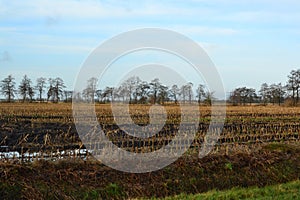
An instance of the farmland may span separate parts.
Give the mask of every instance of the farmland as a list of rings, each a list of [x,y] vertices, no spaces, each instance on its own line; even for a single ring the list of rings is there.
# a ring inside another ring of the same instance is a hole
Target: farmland
[[[17,195],[27,198],[62,198],[66,199],[121,198],[162,197],[184,193],[196,193],[208,191],[214,189],[220,190],[235,187],[262,186],[293,181],[299,179],[300,170],[299,156],[300,108],[296,107],[262,106],[228,106],[225,124],[222,132],[212,152],[206,157],[199,159],[198,154],[211,120],[211,109],[207,106],[200,106],[201,116],[193,119],[200,123],[190,149],[178,161],[163,169],[155,172],[140,174],[127,174],[109,168],[94,160],[90,154],[84,151],[86,146],[81,142],[76,130],[72,113],[72,105],[65,103],[2,103],[0,109],[0,144],[2,151],[18,152],[19,156],[5,157],[1,159],[0,173],[1,179],[1,193],[11,190]],[[154,136],[142,139],[126,135],[117,125],[109,105],[97,104],[96,109],[97,118],[103,131],[113,143],[128,151],[137,153],[152,152],[168,144],[178,131],[180,123],[180,110],[178,105],[166,105],[167,120],[162,129]],[[149,105],[130,105],[130,115],[135,124],[142,126],[149,124]],[[190,130],[186,128],[186,134],[193,134]],[[178,149],[183,143],[178,142]],[[36,181],[31,180],[34,176]]]
[[[18,104],[1,104],[0,116],[0,146],[7,146],[13,150],[22,151],[24,152],[29,151],[49,150],[53,151],[77,148],[82,148],[83,144],[81,143],[75,128],[72,112],[71,104]],[[274,142],[282,142],[291,143],[299,141],[300,120],[300,108],[269,106],[246,106],[244,107],[227,107],[226,121],[223,130],[217,143],[216,151],[221,151],[222,147],[232,148],[241,146],[240,151],[251,150],[251,147],[265,143]],[[118,126],[114,120],[110,105],[105,105],[97,104],[96,109],[97,117],[102,129],[111,140],[122,148],[132,151],[151,151],[159,148],[171,140],[178,130],[180,122],[180,113],[179,106],[164,106],[168,113],[166,122],[162,129],[154,136],[138,142],[142,143],[136,148],[136,138],[126,135]],[[210,107],[200,106],[200,117],[193,120],[199,120],[199,126],[192,147],[200,147],[204,137],[207,132],[211,118],[210,113]],[[134,123],[143,126],[149,124],[149,105],[132,105],[130,108],[131,117]],[[188,129],[186,134],[191,134]]]

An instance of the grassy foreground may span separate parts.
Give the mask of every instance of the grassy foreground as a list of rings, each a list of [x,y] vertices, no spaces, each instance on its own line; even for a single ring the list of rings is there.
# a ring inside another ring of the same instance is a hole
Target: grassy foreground
[[[180,200],[185,199],[190,200],[194,199],[209,200],[218,200],[233,199],[231,200],[240,199],[295,199],[300,199],[300,180],[284,184],[280,184],[272,186],[268,186],[261,188],[256,187],[246,188],[234,188],[229,190],[223,191],[212,191],[205,193],[193,195],[189,195],[183,194],[172,197],[163,198],[166,200]]]

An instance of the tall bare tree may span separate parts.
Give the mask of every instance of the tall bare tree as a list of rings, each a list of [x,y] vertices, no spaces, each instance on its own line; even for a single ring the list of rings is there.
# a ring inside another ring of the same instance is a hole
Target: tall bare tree
[[[103,90],[99,89],[97,90],[96,91],[96,95],[98,98],[98,102],[101,103],[102,103],[104,97],[103,94]]]
[[[264,104],[262,105],[267,105],[267,104],[270,99],[270,88],[268,84],[267,83],[263,83],[261,86],[261,87],[259,91],[259,96],[260,94],[261,102]]]
[[[203,84],[199,84],[197,89],[196,92],[197,93],[196,96],[198,98],[198,102],[200,105],[202,98],[203,98],[205,94],[205,89],[204,91],[205,86]]]
[[[49,82],[49,87],[47,95],[48,96],[47,100],[51,100],[49,99],[52,98],[52,101],[56,103],[60,101],[61,97],[63,94],[63,90],[65,87],[64,82],[61,78],[57,77],[58,78],[52,79],[50,77]]]
[[[192,103],[193,95],[194,97],[193,90],[193,83],[191,82],[189,82],[186,86],[188,98],[190,104]]]
[[[163,105],[164,105],[165,102],[169,100],[168,93],[168,89],[169,89],[168,87],[164,85],[160,85],[159,89],[158,98],[158,102]]]
[[[150,85],[150,93],[152,94],[153,104],[156,104],[157,102],[157,101],[159,90],[161,86],[160,80],[157,78],[155,78],[155,79],[151,81],[149,85]]]
[[[20,85],[19,86],[19,92],[22,97],[23,97],[22,100],[24,102],[25,102],[27,94],[28,94],[30,85],[31,81],[27,76],[26,74],[21,81]]]
[[[114,100],[114,88],[112,87],[108,87],[108,86],[104,89],[103,94],[103,96],[106,100],[106,102],[113,102]]]
[[[183,101],[184,102],[186,102],[188,100],[189,103],[191,103],[193,98],[193,94],[194,96],[192,88],[193,87],[193,83],[190,82],[184,85],[182,85],[180,94]]]
[[[48,79],[41,77],[37,79],[36,82],[36,87],[35,87],[36,89],[39,93],[39,101],[42,101],[42,97],[44,90],[46,87],[46,80]]]
[[[145,81],[143,81],[139,83],[136,90],[136,94],[134,94],[138,97],[137,102],[142,103],[146,103],[148,94],[149,94],[150,87],[148,83]]]
[[[176,84],[175,84],[170,88],[169,93],[170,97],[174,99],[174,103],[177,104],[178,102],[178,98],[180,91],[180,90]]]
[[[97,88],[96,88],[98,80],[97,78],[93,77],[91,78],[87,81],[87,86],[85,90],[84,88],[83,95],[84,97],[85,95],[86,100],[90,102],[94,102],[95,101],[95,97]]]
[[[71,102],[72,101],[73,91],[68,90],[64,90],[65,102]]]
[[[16,84],[14,80],[16,80],[11,76],[13,75],[9,75],[8,77],[2,80],[0,85],[1,89],[1,93],[5,96],[6,96],[8,102],[11,102],[14,97],[16,91],[15,87],[15,83]]]
[[[128,84],[127,86],[126,82],[123,82],[115,92],[116,93],[118,93],[119,100],[120,98],[123,102],[123,103],[127,100],[129,100],[130,93],[128,88]],[[98,94],[97,96],[99,97]]]
[[[206,91],[204,95],[204,103],[210,106],[212,105],[213,100],[217,99],[214,97],[214,94],[215,92]]]
[[[129,103],[131,103],[134,101],[131,99],[135,99],[138,97],[134,95],[136,92],[138,85],[141,81],[141,79],[139,77],[135,76],[128,78],[124,83],[123,87],[125,87],[129,94]]]
[[[63,95],[63,91],[66,86],[65,87],[64,83],[63,79],[62,79],[58,77],[55,79],[54,80],[54,88],[55,102],[56,102],[60,101],[60,97]]]
[[[278,103],[278,105],[282,105],[281,104],[284,98],[285,92],[286,94],[285,90],[285,86],[284,88],[281,83],[277,84],[272,84],[270,87],[270,94],[272,101],[273,104]]]
[[[300,82],[300,70],[292,70],[288,76],[287,90],[291,92],[291,97],[293,101],[293,105],[297,105],[299,102],[299,98]]]
[[[53,83],[54,83],[52,78],[50,78],[48,79],[49,85],[49,86],[47,94],[47,103],[52,97],[52,101],[53,101],[54,91]]]

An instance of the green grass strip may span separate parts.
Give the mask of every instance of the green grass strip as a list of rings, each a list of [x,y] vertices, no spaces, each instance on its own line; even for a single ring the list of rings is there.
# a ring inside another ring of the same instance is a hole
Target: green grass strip
[[[244,188],[234,188],[229,190],[221,191],[212,191],[205,193],[200,194],[192,195],[183,194],[171,197],[164,198],[164,200],[184,200],[182,199],[191,200],[228,200],[236,200],[241,199],[254,200],[259,199],[263,200],[270,199],[282,199],[286,200],[293,199],[300,199],[300,180],[291,182],[285,184],[281,184],[272,186],[268,186],[261,188],[256,187]]]

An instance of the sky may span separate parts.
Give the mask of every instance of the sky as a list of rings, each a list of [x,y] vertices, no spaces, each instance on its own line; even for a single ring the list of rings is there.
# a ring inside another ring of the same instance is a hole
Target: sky
[[[158,1],[150,0],[138,1],[130,0],[126,1],[108,0],[32,0],[28,1],[20,0],[0,0],[0,80],[11,74],[19,81],[26,74],[34,81],[39,77],[62,77],[68,89],[72,89],[81,67],[92,51],[103,42],[118,34],[135,29],[151,27],[173,30],[185,35],[196,42],[206,51],[218,70],[223,81],[226,92],[232,91],[234,88],[243,86],[252,87],[259,89],[262,83],[285,83],[291,70],[300,68],[300,58],[299,54],[300,44],[300,1],[296,0],[185,0],[162,0]],[[114,79],[113,75],[107,79]]]

